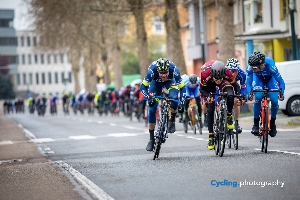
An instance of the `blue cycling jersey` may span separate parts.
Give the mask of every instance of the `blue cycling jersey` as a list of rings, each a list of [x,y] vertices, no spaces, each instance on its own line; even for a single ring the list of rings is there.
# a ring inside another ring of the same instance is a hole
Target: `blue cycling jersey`
[[[251,88],[256,85],[252,85],[253,81],[253,74],[255,74],[257,78],[258,78],[262,81],[264,85],[267,85],[270,80],[271,80],[273,76],[277,82],[278,84],[279,82],[279,86],[282,90],[283,95],[284,94],[285,86],[284,80],[283,80],[281,75],[278,70],[273,59],[266,57],[265,60],[265,68],[262,70],[257,72],[253,72],[252,68],[249,64],[247,68],[247,91],[249,95],[251,90]],[[274,85],[274,87],[268,89],[274,89],[279,88]]]
[[[159,74],[156,67],[156,61],[155,61],[153,62],[152,62],[148,69],[147,73],[142,83],[140,88],[142,93],[145,97],[148,97],[148,88],[152,80],[162,83],[163,82],[159,75]],[[180,75],[180,73],[178,69],[173,62],[170,62],[168,80],[170,80],[174,79],[176,84],[180,90],[182,96],[182,92],[184,88],[184,84]]]
[[[243,95],[247,94],[246,93],[246,75],[245,71],[240,68],[238,68],[238,73],[236,77],[236,81],[240,81],[241,92],[239,92]]]
[[[186,78],[185,76],[183,80],[186,90],[186,94],[187,96],[191,96],[198,97],[199,95],[200,83],[200,79],[201,78],[197,77],[196,87],[192,87],[193,84],[190,81],[188,76],[186,76]]]

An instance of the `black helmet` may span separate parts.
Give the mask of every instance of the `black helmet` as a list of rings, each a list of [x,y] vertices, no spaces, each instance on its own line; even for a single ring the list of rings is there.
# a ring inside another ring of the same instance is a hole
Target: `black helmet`
[[[189,81],[193,84],[196,84],[197,82],[197,76],[195,74],[191,74],[189,77]]]
[[[165,72],[169,70],[170,64],[169,60],[168,60],[165,58],[161,58],[157,60],[156,63],[156,67],[158,72]]]
[[[257,66],[262,64],[265,63],[265,55],[260,52],[255,52],[249,56],[248,63],[251,66]]]
[[[219,79],[224,78],[225,74],[225,70],[226,70],[224,63],[220,61],[215,61],[211,67],[212,71],[212,75],[215,79]]]

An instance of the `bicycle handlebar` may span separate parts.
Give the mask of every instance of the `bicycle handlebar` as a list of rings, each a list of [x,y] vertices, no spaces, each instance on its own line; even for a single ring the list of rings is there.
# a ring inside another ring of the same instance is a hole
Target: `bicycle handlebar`
[[[279,92],[279,96],[282,97],[283,93],[282,95],[282,89],[281,88],[279,89],[270,89],[266,88],[262,89],[253,89],[252,87],[250,94],[251,95],[253,95],[254,92],[261,92],[265,93],[274,92]]]
[[[159,96],[155,96],[155,98],[162,99],[163,100],[177,102],[178,104],[179,100],[177,100],[165,97]]]

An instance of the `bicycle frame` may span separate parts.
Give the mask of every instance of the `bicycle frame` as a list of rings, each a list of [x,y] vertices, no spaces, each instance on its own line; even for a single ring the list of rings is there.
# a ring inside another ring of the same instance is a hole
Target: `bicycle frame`
[[[261,152],[263,152],[267,153],[268,141],[268,134],[270,130],[270,113],[269,104],[270,98],[269,100],[268,94],[271,92],[279,92],[280,96],[282,96],[282,94],[281,89],[275,89],[269,90],[265,85],[263,89],[251,89],[251,93],[249,94],[253,95],[253,92],[263,92],[263,97],[261,101],[260,116],[260,123],[259,134],[258,136],[260,140],[261,146]]]
[[[155,138],[154,151],[154,155],[153,160],[155,160],[155,158],[158,158],[160,152],[161,146],[161,144],[165,142],[166,138],[168,138],[168,125],[170,116],[169,111],[170,113],[170,105],[171,101],[177,101],[175,100],[164,97],[161,97],[159,96],[155,98],[161,99],[161,109],[158,122],[158,126],[156,130],[154,138]]]

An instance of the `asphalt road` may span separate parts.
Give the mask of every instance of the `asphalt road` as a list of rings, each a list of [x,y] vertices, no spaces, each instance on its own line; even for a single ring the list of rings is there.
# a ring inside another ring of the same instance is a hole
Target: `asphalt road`
[[[8,116],[21,126],[29,139],[38,144],[40,152],[66,172],[69,178],[75,180],[80,185],[86,187],[86,192],[95,199],[163,199],[277,199],[299,199],[300,193],[299,187],[300,183],[300,131],[299,127],[278,126],[278,133],[276,137],[269,139],[269,152],[266,154],[259,151],[260,144],[258,138],[249,133],[252,126],[251,120],[240,120],[244,131],[239,138],[239,150],[226,148],[223,158],[217,156],[206,148],[208,133],[205,128],[203,135],[196,135],[191,132],[184,133],[182,124],[176,123],[177,131],[169,137],[163,145],[158,159],[152,161],[153,153],[144,150],[149,138],[148,130],[143,123],[135,119],[131,122],[125,117],[75,115],[66,116],[60,113],[56,116],[52,116],[47,113],[44,117],[27,114],[13,114]]]

